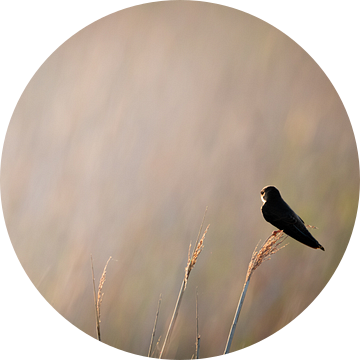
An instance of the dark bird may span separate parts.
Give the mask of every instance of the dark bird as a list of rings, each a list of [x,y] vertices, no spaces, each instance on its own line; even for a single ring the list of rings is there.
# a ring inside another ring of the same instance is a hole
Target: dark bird
[[[266,186],[261,191],[261,198],[264,203],[261,208],[262,213],[265,220],[284,232],[285,234],[306,245],[315,249],[320,249],[325,251],[324,247],[315,239],[307,229],[303,221],[289,206],[282,198],[278,189],[273,186]]]

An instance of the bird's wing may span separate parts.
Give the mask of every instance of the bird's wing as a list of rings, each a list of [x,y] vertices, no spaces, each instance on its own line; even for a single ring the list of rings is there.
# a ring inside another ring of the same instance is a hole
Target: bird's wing
[[[263,216],[264,214],[265,219],[277,227],[282,227],[288,225],[295,225],[304,224],[304,221],[283,201],[274,205],[270,206],[266,203],[262,208]]]

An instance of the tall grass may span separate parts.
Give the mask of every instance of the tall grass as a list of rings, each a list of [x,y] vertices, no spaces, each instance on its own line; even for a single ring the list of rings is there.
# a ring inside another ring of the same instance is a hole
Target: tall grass
[[[204,246],[204,240],[210,225],[207,226],[200,240],[199,238],[203,224],[202,222],[199,232],[198,237],[196,242],[191,256],[190,257],[191,249],[191,243],[190,243],[188,255],[188,260],[187,265],[185,269],[185,273],[180,289],[171,320],[160,352],[159,358],[161,359],[164,353],[167,343],[170,339],[171,334],[175,324],[183,295],[185,291],[188,279],[191,271],[194,267],[199,256]],[[205,217],[206,212],[205,211],[203,222]]]
[[[102,291],[103,286],[106,280],[106,272],[108,264],[112,257],[110,256],[105,265],[101,278],[100,278],[97,292],[96,293],[95,281],[93,263],[92,254],[91,256],[91,261],[92,277],[93,283],[94,301],[95,309],[96,327],[97,340],[101,341],[100,324],[101,320],[100,311],[102,300],[104,294]]]
[[[261,250],[257,250],[258,244],[255,248],[250,261],[245,279],[243,288],[238,304],[232,324],[230,330],[225,348],[224,353],[225,354],[229,353],[232,341],[235,331],[239,316],[245,297],[249,284],[252,275],[257,268],[265,261],[270,259],[272,255],[276,253],[286,245],[281,246],[281,245],[285,239],[285,235],[282,230],[275,231],[268,238],[260,249]]]
[[[149,357],[151,356],[153,344],[155,335],[157,322],[160,308],[162,298],[160,293],[158,304],[157,310],[154,323],[153,330],[151,338],[149,347],[148,356]]]
[[[256,269],[264,262],[270,259],[270,257],[284,247],[282,244],[286,237],[282,230],[272,232],[259,250],[257,245],[254,250],[249,263],[243,287],[225,347],[224,354],[229,354],[236,327],[250,281],[251,277]],[[188,258],[187,264],[185,268],[185,272],[172,316],[161,348],[159,352],[160,360],[164,355],[170,339],[178,314],[184,292],[191,272],[194,267],[201,252],[204,247],[204,241],[210,225],[208,225],[200,238],[205,217],[206,211],[205,211],[196,242],[191,253],[192,244],[189,245]],[[104,293],[102,291],[106,278],[106,270],[111,259],[111,255],[106,263],[96,291],[93,263],[93,259],[91,255],[91,265],[93,285],[97,339],[101,342],[100,322],[101,324],[101,305]],[[193,358],[198,359],[200,350],[200,339],[198,321],[198,293],[196,288],[196,330],[195,351]],[[147,357],[153,356],[154,352],[153,346],[160,307],[162,299],[160,294],[152,333]],[[158,348],[161,336],[156,344],[156,348]]]
[[[196,334],[195,351],[195,359],[199,359],[200,347],[200,339],[198,323],[198,293],[196,288]]]

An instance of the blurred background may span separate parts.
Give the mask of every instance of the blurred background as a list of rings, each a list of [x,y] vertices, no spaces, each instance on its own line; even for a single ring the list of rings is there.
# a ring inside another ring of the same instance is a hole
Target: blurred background
[[[155,339],[164,338],[184,274],[190,241],[195,242],[204,211],[209,206],[204,225],[211,224],[203,250],[190,277],[166,358],[190,358],[195,349],[195,288],[199,294],[199,330],[201,337],[200,357],[222,355],[253,249],[260,239],[265,240],[274,228],[261,217],[260,189],[267,184],[277,185],[285,199],[307,223],[318,226],[312,233],[327,251],[314,250],[288,238],[288,246],[259,268],[253,275],[235,334],[232,350],[238,350],[259,341],[280,329],[302,312],[322,290],[339,264],[351,235],[358,203],[359,173],[356,144],[348,117],[340,99],[329,80],[318,66],[297,44],[273,27],[240,11],[208,3],[184,2],[164,2],[148,4],[124,10],[97,21],[68,40],[40,68],[25,90],[11,119],[4,146],[1,168],[2,203],[9,235],[21,263],[34,285],[57,311],[81,330],[96,338],[90,257],[92,253],[97,283],[109,255],[113,258],[108,267],[101,312],[102,341],[110,345],[139,355],[147,355],[158,299],[163,294]]]

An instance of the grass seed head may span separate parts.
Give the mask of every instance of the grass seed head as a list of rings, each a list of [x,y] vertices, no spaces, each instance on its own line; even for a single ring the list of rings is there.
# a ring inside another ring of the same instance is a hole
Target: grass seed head
[[[210,224],[209,224],[205,230],[201,238],[194,249],[194,250],[191,257],[190,255],[191,245],[191,243],[190,243],[188,255],[188,260],[187,265],[185,269],[185,279],[184,277],[185,283],[185,288],[186,286],[189,275],[191,271],[195,265],[198,258],[204,246],[204,240],[207,232],[209,228]]]
[[[103,286],[106,280],[106,271],[108,264],[112,257],[110,256],[106,263],[101,277],[99,283],[97,295],[97,309],[99,320],[100,323],[100,307],[103,297],[104,293],[102,291]]]
[[[255,248],[248,268],[246,279],[247,281],[251,277],[252,273],[260,266],[262,262],[270,260],[271,256],[277,252],[281,249],[287,245],[281,246],[285,239],[285,235],[281,229],[281,231],[277,231],[272,234],[265,242],[262,247],[258,251],[258,244]]]

